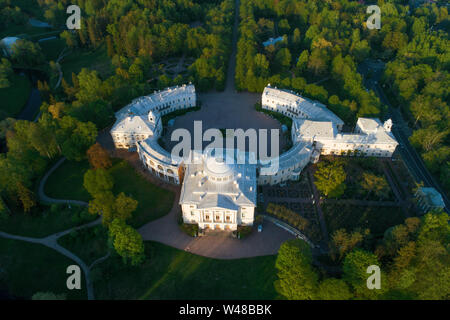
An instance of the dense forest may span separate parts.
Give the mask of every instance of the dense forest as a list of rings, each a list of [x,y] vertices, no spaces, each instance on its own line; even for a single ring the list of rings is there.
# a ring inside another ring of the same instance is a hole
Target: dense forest
[[[397,32],[402,35],[402,41],[397,42],[397,48],[388,54],[391,61],[387,64],[383,80],[393,98],[414,131],[410,139],[411,144],[420,152],[428,169],[439,178],[442,185],[448,192],[450,188],[450,111],[449,107],[450,89],[450,46],[448,37],[449,19],[447,8],[432,6],[419,7],[409,15],[404,11],[399,10],[393,7],[389,17],[393,25],[397,25]]]
[[[40,119],[35,123],[23,120],[6,119],[0,123],[1,134],[6,141],[8,152],[0,155],[0,175],[5,178],[0,180],[0,192],[10,205],[14,203],[28,212],[36,204],[34,189],[36,181],[54,159],[62,155],[69,159],[78,161],[86,158],[86,150],[95,143],[97,132],[114,122],[113,111],[122,107],[136,97],[151,93],[156,89],[192,81],[200,91],[215,88],[219,90],[224,88],[228,60],[231,49],[231,41],[234,4],[233,0],[215,1],[152,1],[140,0],[118,1],[58,1],[46,0],[27,6],[28,1],[0,1],[0,14],[9,19],[2,19],[1,29],[18,27],[27,22],[30,15],[42,17],[54,26],[64,26],[67,18],[66,7],[70,4],[78,4],[82,10],[82,29],[73,32],[67,30],[60,33],[70,51],[91,52],[104,47],[114,69],[113,74],[105,77],[95,70],[84,68],[77,74],[62,78],[61,86],[55,89],[45,81],[39,81],[38,85],[43,101]],[[58,63],[45,61],[39,44],[28,40],[20,40],[14,46],[14,52],[10,59],[13,66],[44,67],[52,80],[59,72]],[[159,68],[159,63],[172,57],[179,58],[185,54],[192,62],[185,73],[171,78]],[[10,62],[2,59],[0,71],[3,85],[8,86],[8,76],[11,72]]]
[[[354,1],[277,1],[265,0],[261,1],[243,0],[240,9],[241,21],[237,60],[236,81],[239,89],[260,92],[267,83],[295,90],[301,94],[320,101],[327,105],[347,122],[355,122],[357,116],[380,116],[385,110],[373,92],[366,92],[362,83],[362,77],[357,71],[357,64],[373,54],[370,43],[377,32],[364,27],[364,23],[367,18],[365,11],[366,7]],[[264,47],[263,42],[270,38],[283,37],[282,41]]]
[[[410,141],[422,155],[426,165],[439,179],[448,192],[450,187],[449,106],[449,74],[450,48],[448,34],[450,24],[447,7],[434,4],[408,7],[409,1],[377,1],[381,11],[381,30],[369,30],[366,25],[367,16],[366,12],[367,4],[344,0],[337,1],[293,0],[242,0],[240,8],[241,23],[237,57],[236,80],[238,89],[261,92],[267,83],[292,90],[325,104],[347,123],[354,123],[357,117],[385,117],[387,109],[380,101],[373,91],[366,91],[363,85],[363,76],[358,72],[357,65],[367,58],[378,59],[386,63],[382,83],[393,105],[400,107],[404,117],[408,119],[414,131]],[[264,41],[282,36],[282,41],[264,47]]]
[[[427,300],[445,300],[449,298],[450,274],[448,249],[449,239],[449,216],[443,212],[431,212],[420,218],[415,217],[406,219],[403,224],[397,225],[387,230],[380,241],[376,243],[368,230],[356,230],[349,232],[343,229],[335,232],[331,237],[329,259],[334,262],[341,276],[329,275],[335,270],[325,267],[312,254],[311,249],[307,243],[298,239],[288,241],[282,244],[275,264],[278,271],[278,279],[275,283],[275,288],[283,297],[293,300],[310,300],[314,299],[329,300],[346,300],[351,299],[375,300],[379,299],[396,300],[408,300],[412,299]],[[378,266],[380,273],[380,289],[368,289],[367,282],[369,275],[367,271],[367,266]]]

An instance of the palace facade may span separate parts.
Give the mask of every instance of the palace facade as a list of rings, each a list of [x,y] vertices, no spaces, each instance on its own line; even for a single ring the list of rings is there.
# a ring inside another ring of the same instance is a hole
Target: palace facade
[[[117,120],[110,131],[115,147],[119,149],[128,149],[132,151],[136,149],[145,168],[155,175],[162,179],[172,183],[179,184],[178,168],[179,163],[171,158],[170,154],[158,144],[158,139],[162,132],[163,127],[162,122],[162,116],[175,111],[195,107],[197,102],[195,88],[192,84],[171,87],[164,90],[155,92],[151,95],[138,98],[134,100],[128,105],[120,110],[115,115]]]
[[[194,86],[190,84],[168,88],[137,99],[116,113],[117,120],[110,132],[116,148],[125,148],[131,151],[136,150],[144,167],[154,175],[166,181],[176,184],[180,184],[179,170],[181,165],[185,171],[180,200],[184,222],[198,224],[201,229],[236,230],[239,225],[253,225],[257,185],[274,185],[290,180],[298,180],[302,171],[310,162],[314,163],[318,161],[321,155],[350,155],[384,157],[391,157],[398,144],[391,131],[393,123],[390,119],[383,123],[377,118],[359,118],[352,133],[342,133],[344,122],[322,104],[302,97],[291,91],[276,88],[269,85],[264,89],[261,99],[262,108],[283,114],[293,119],[291,131],[292,147],[286,152],[275,158],[255,161],[235,161],[255,157],[237,149],[233,153],[234,159],[230,159],[220,151],[201,153],[192,150],[190,160],[197,159],[185,164],[178,160],[172,158],[170,153],[159,145],[158,141],[163,129],[162,116],[171,112],[196,106],[197,100]]]
[[[231,153],[224,149],[214,149],[204,153],[193,152],[192,164],[187,164],[179,202],[182,209],[184,223],[197,224],[200,229],[228,230],[233,231],[240,225],[253,225],[254,211],[256,204],[257,187],[256,182],[256,164],[250,164],[245,159],[241,161],[237,159],[248,155],[236,149],[231,151],[234,158],[229,158]]]

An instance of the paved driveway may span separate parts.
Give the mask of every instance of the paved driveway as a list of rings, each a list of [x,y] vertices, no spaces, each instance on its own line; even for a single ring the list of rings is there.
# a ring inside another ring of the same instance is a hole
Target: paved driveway
[[[263,226],[263,231],[259,233],[255,231],[245,239],[235,239],[230,236],[223,233],[215,234],[209,234],[203,237],[193,238],[181,231],[177,224],[177,219],[180,209],[178,203],[179,195],[178,193],[173,207],[169,214],[159,219],[145,225],[138,230],[145,240],[150,240],[160,242],[173,247],[206,257],[221,259],[233,259],[276,254],[281,244],[285,241],[294,238],[292,234],[268,221],[264,221]]]
[[[257,112],[254,107],[256,102],[261,102],[261,94],[243,92],[237,93],[235,91],[218,93],[216,92],[199,94],[199,98],[202,102],[202,108],[198,111],[190,112],[182,116],[176,118],[173,127],[169,127],[163,138],[164,143],[167,150],[171,150],[179,141],[171,141],[171,135],[173,131],[179,128],[184,128],[188,130],[193,138],[194,129],[194,121],[202,121],[202,131],[212,128],[219,129],[241,129],[246,130],[250,128],[256,129],[259,137],[259,129],[267,129],[267,149],[270,150],[270,129],[278,129],[279,135],[279,150],[282,150],[285,144],[285,138],[282,137],[281,124],[276,120],[261,112]],[[210,142],[204,142],[202,147],[206,147]]]

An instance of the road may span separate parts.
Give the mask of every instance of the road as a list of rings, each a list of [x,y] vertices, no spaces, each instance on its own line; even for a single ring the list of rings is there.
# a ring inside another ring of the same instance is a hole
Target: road
[[[394,124],[392,128],[392,132],[399,143],[399,147],[398,150],[413,176],[418,181],[423,181],[425,187],[433,187],[441,193],[446,206],[446,211],[449,212],[450,204],[445,192],[430,173],[423,162],[423,161],[416,151],[410,144],[408,138],[411,133],[411,130],[402,116],[398,108],[393,107],[382,89],[379,85],[379,80],[383,72],[384,64],[373,61],[369,61],[360,65],[358,68],[360,73],[365,76],[364,85],[375,92],[382,102],[389,107],[388,111],[388,115],[392,120]],[[370,78],[366,78],[369,71],[373,74]]]

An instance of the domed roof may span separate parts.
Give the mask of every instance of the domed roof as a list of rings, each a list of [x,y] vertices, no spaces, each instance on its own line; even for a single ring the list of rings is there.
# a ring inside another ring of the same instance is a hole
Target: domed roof
[[[233,160],[222,156],[210,156],[206,159],[205,163],[205,167],[207,174],[216,177],[223,177],[227,176],[232,175],[233,171],[233,168],[229,165],[233,163],[231,160]]]

